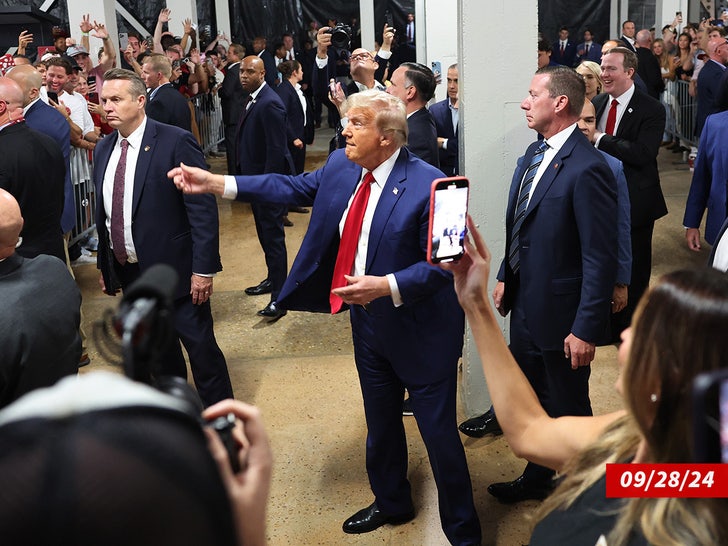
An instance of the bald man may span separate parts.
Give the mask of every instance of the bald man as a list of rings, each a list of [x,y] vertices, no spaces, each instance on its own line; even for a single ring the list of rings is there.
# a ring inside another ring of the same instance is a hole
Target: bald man
[[[66,167],[61,150],[54,139],[30,128],[24,120],[23,115],[24,94],[19,85],[7,76],[0,79],[0,150],[0,187],[8,191],[17,199],[25,218],[25,225],[21,234],[23,241],[17,252],[28,258],[43,254],[49,254],[65,261],[65,253],[61,227],[61,217],[64,204],[64,184]]]
[[[81,295],[63,262],[51,256],[41,255],[30,260],[16,253],[16,247],[20,244],[23,219],[18,201],[8,192],[0,188],[0,300],[3,304],[0,308],[0,364],[0,408],[5,406],[30,390],[52,385],[62,377],[76,373],[81,352],[81,343],[79,333]]]

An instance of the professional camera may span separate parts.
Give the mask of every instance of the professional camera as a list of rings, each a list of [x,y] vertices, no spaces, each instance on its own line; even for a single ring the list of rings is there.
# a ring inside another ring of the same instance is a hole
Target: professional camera
[[[173,296],[179,278],[174,269],[164,264],[158,264],[151,267],[127,289],[115,315],[102,323],[102,331],[94,330],[98,348],[111,361],[118,360],[119,347],[115,337],[122,339],[120,349],[124,374],[132,380],[147,384],[186,403],[187,413],[199,422],[201,426],[216,430],[227,450],[232,470],[237,473],[240,469],[237,446],[231,434],[236,420],[232,413],[209,422],[205,421],[201,415],[204,408],[196,391],[181,377],[161,374],[161,360],[170,343],[177,342],[174,335]]]
[[[352,34],[350,26],[339,23],[335,27],[325,31],[332,35],[331,40],[332,46],[338,49],[349,50]]]

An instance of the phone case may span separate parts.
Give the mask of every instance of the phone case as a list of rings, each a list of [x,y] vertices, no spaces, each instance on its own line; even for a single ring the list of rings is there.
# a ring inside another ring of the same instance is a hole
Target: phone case
[[[467,206],[469,195],[469,181],[466,177],[460,176],[455,177],[441,178],[433,180],[431,187],[427,255],[427,260],[429,264],[436,265],[445,261],[454,261],[460,258],[464,252],[464,247],[461,242],[465,232],[465,219],[467,216]],[[447,236],[444,232],[443,227],[436,220],[436,195],[438,188],[445,188],[454,184],[459,188],[464,188],[467,190],[464,209],[457,212],[462,212],[462,226],[458,226],[454,234],[450,226],[445,226],[448,230]],[[447,237],[450,245],[455,246],[452,236],[457,236],[459,243],[460,251],[456,254],[449,254],[445,256],[436,256],[437,253],[445,237]]]

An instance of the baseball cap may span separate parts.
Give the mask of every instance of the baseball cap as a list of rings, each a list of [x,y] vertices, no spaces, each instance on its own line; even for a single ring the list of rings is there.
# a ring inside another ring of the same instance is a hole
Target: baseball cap
[[[75,45],[69,47],[66,52],[67,56],[73,57],[80,54],[84,54],[88,55],[88,51],[83,46],[79,45]]]

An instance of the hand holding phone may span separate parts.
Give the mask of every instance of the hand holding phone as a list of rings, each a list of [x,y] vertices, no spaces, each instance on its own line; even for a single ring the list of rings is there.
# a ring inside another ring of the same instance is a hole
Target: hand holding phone
[[[48,91],[47,90],[47,94],[49,101],[53,101],[56,104],[60,104],[59,101],[58,95],[56,92]]]
[[[427,256],[428,262],[433,265],[460,259],[464,253],[464,241],[466,233],[466,226],[469,190],[469,180],[464,177],[437,178],[433,182],[431,188],[429,229]]]

